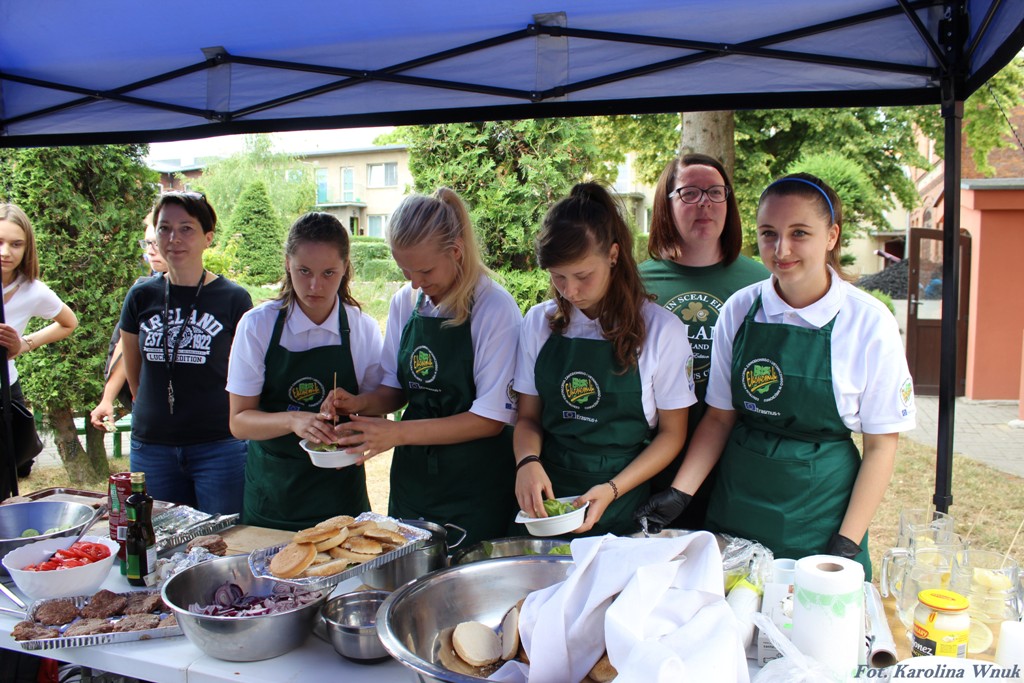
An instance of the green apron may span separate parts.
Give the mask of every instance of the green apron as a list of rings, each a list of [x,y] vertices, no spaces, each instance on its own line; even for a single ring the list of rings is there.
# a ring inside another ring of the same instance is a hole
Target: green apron
[[[466,545],[504,536],[514,507],[514,459],[510,427],[506,426],[498,436],[457,444],[420,446],[402,446],[395,448],[390,475],[389,515],[401,518],[422,518],[439,524],[452,523],[467,530]],[[414,310],[402,331],[398,356],[398,378],[409,400],[401,421],[448,417],[469,411],[475,398],[474,359],[470,320],[458,326],[442,327],[446,319],[420,316],[419,311],[424,299],[421,292]]]
[[[542,413],[543,445],[541,452],[542,464],[552,483],[555,497],[576,496],[613,478],[629,465],[646,446],[650,431],[642,402],[642,388],[639,370],[634,367],[619,375],[612,343],[606,340],[572,339],[553,333],[539,351],[534,370],[535,382],[543,407]],[[636,530],[632,515],[635,509],[649,497],[649,485],[645,483],[622,495],[610,505],[594,528],[585,535],[613,534],[624,535]]]
[[[339,469],[316,467],[299,444],[299,437],[291,433],[268,440],[248,442],[242,521],[246,524],[293,531],[307,528],[329,517],[343,514],[356,515],[370,509],[363,466],[351,466]],[[359,389],[351,353],[348,319],[343,303],[339,302],[339,328],[342,344],[320,347],[300,352],[290,351],[279,345],[288,309],[283,307],[278,315],[265,358],[265,379],[258,409],[265,412],[296,410],[317,412],[333,385],[334,374],[337,370],[338,387],[357,394]]]
[[[761,306],[760,295],[751,307],[734,340],[731,388],[737,421],[730,434],[719,463],[719,475],[711,497],[707,519],[710,529],[760,541],[778,557],[797,558],[825,552],[832,534],[839,531],[860,465],[860,455],[838,411],[833,390],[831,358],[831,336],[835,318],[820,330],[788,325],[755,322],[755,315]],[[865,568],[867,580],[872,576],[866,534],[861,541],[862,552],[856,558]]]

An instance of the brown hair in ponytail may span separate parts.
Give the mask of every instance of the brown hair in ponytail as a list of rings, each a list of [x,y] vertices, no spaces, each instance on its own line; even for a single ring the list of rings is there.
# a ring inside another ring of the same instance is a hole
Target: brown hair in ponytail
[[[612,267],[608,289],[599,306],[598,318],[604,337],[612,342],[616,361],[623,372],[637,365],[637,355],[646,338],[646,326],[642,311],[643,302],[650,300],[641,281],[633,254],[633,237],[617,204],[607,190],[595,183],[582,183],[574,186],[569,196],[559,201],[547,212],[536,240],[536,252],[539,265],[546,269],[576,262],[594,253],[606,255],[615,243],[620,246],[616,265]],[[557,294],[552,287],[558,308],[548,323],[554,333],[563,334],[568,324],[573,306]]]

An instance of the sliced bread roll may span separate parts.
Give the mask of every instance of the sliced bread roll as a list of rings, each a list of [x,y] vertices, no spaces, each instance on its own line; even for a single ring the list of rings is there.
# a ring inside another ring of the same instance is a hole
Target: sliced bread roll
[[[504,617],[502,623],[502,630],[501,641],[502,649],[501,658],[507,661],[515,658],[518,652],[520,643],[518,629],[519,611],[517,607],[513,607]]]
[[[473,621],[460,623],[455,629],[452,635],[452,640],[455,651],[464,661],[473,666],[486,666],[499,660],[502,653],[501,643],[497,635],[491,628],[480,622]]]

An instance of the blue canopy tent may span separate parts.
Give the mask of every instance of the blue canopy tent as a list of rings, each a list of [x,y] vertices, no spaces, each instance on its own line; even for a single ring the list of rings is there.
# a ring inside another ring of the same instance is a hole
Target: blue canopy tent
[[[181,1],[167,6],[123,0],[0,0],[0,147],[173,140],[231,133],[518,118],[750,108],[940,105],[945,119],[945,226],[943,288],[939,430],[935,498],[939,510],[949,509],[951,490],[956,344],[961,120],[964,100],[1024,47],[1024,0],[985,0],[518,0],[514,2],[381,0],[374,3],[339,0],[257,0]]]

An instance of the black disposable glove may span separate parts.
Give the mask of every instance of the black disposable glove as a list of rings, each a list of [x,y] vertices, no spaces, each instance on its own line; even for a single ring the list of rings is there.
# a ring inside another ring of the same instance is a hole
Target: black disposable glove
[[[692,496],[671,487],[666,490],[653,495],[648,501],[637,508],[632,516],[639,525],[641,518],[647,518],[647,529],[649,533],[654,534],[659,533],[667,525],[679,517],[692,500]]]
[[[850,539],[835,532],[830,539],[827,550],[827,554],[842,557],[848,559],[854,559],[862,550],[858,544]]]

